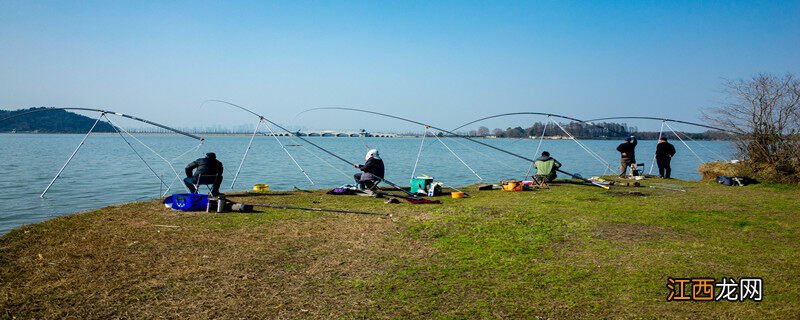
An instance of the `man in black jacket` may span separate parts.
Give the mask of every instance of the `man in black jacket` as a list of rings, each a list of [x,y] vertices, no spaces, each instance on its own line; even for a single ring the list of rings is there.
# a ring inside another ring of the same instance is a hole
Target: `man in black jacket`
[[[670,165],[671,159],[676,153],[675,147],[667,141],[667,137],[661,137],[657,146],[655,155],[657,164],[659,171],[659,176],[662,178],[670,179],[671,171],[671,167]]]
[[[360,190],[370,189],[376,183],[381,181],[384,176],[385,170],[384,164],[379,155],[378,150],[374,149],[370,149],[365,156],[366,162],[364,165],[356,165],[355,167],[363,171],[354,175],[355,182],[357,183]]]
[[[624,138],[625,142],[620,145],[615,149],[621,153],[620,168],[620,177],[625,177],[627,170],[627,168],[636,163],[635,156],[635,148],[638,142],[635,136],[631,135],[632,136]]]
[[[222,181],[222,176],[224,168],[222,163],[216,159],[216,154],[212,152],[206,154],[206,157],[198,159],[190,163],[186,166],[185,171],[187,178],[183,179],[185,184],[192,194],[197,192],[195,186],[197,184],[212,184],[212,196],[220,196],[219,188]]]

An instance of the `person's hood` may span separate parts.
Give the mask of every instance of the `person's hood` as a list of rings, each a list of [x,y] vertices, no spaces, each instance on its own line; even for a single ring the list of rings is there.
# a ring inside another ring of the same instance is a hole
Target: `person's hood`
[[[551,156],[540,156],[540,157],[535,160],[537,161],[547,161],[553,159]]]
[[[370,149],[367,153],[365,157],[365,160],[370,160],[368,159],[372,158],[380,160],[381,159],[379,155],[379,153],[377,149]]]

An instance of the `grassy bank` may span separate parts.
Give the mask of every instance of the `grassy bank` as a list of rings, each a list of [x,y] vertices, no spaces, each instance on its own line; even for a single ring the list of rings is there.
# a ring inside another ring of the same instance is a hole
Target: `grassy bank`
[[[175,213],[156,201],[115,206],[19,228],[0,238],[0,307],[6,317],[31,318],[197,317],[246,318],[280,317],[287,318],[584,318],[588,317],[651,318],[798,318],[800,314],[800,191],[797,187],[778,185],[727,187],[704,182],[668,182],[683,185],[687,193],[661,189],[621,187],[610,190],[566,183],[535,192],[470,191],[473,197],[465,199],[442,199],[443,205],[384,204],[380,199],[354,196],[332,196],[319,192],[275,192],[264,195],[241,194],[235,201],[387,212],[389,217],[270,209],[255,213]],[[666,302],[669,277],[761,277],[765,281],[763,302]]]

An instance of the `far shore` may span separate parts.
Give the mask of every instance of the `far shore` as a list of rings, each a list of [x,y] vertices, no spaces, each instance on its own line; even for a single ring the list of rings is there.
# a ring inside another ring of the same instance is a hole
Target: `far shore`
[[[507,137],[485,136],[454,136],[444,135],[439,138],[459,138],[466,137],[472,139],[497,139],[520,140],[538,140],[542,137]],[[249,137],[253,133],[203,133],[191,132],[191,134],[203,136],[244,136]],[[84,135],[85,133],[64,133],[34,132],[0,132],[0,134],[6,134],[10,135],[15,134],[45,135],[60,134],[65,134]],[[131,134],[140,135],[152,135],[177,136],[180,134],[161,132],[131,132]],[[396,136],[388,137],[365,137],[368,138],[387,138],[391,139],[402,138],[423,138],[423,135],[410,135],[396,134]],[[576,140],[610,140],[614,141],[623,139],[620,137],[594,137],[592,138],[579,138]],[[572,138],[565,136],[545,136],[544,140],[572,140]],[[346,138],[363,139],[363,137],[348,137],[326,136],[310,136],[311,138]],[[697,141],[733,141],[731,140],[707,139],[693,139]],[[109,134],[116,135],[116,132],[94,132],[91,134]],[[640,138],[641,141],[654,141],[658,139],[652,139]],[[272,134],[259,134],[256,136],[261,136],[272,137]],[[287,133],[277,135],[281,137],[291,136]],[[429,134],[426,138],[433,138]],[[308,139],[308,136],[301,136]]]

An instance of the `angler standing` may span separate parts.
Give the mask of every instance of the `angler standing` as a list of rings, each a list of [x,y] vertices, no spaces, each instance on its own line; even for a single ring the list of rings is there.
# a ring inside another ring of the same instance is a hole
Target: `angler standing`
[[[656,160],[657,165],[659,170],[659,176],[662,178],[670,179],[671,171],[671,167],[670,165],[671,159],[676,153],[675,147],[667,141],[667,137],[661,137],[657,146],[655,154]]]
[[[369,190],[383,179],[385,171],[384,163],[380,157],[377,149],[372,149],[367,152],[365,159],[366,161],[364,165],[355,165],[356,168],[361,170],[362,172],[354,175],[354,178],[360,190]]]
[[[624,138],[625,142],[621,144],[615,149],[621,153],[620,166],[620,177],[624,178],[627,172],[627,168],[636,163],[635,156],[635,148],[638,143],[636,136],[632,135],[629,137]]]
[[[216,159],[215,153],[211,152],[206,154],[206,158],[200,158],[190,163],[186,166],[185,171],[187,178],[183,179],[185,184],[192,194],[197,192],[195,185],[204,184],[212,184],[212,196],[220,196],[219,188],[223,178],[222,174],[224,169],[222,163]]]

